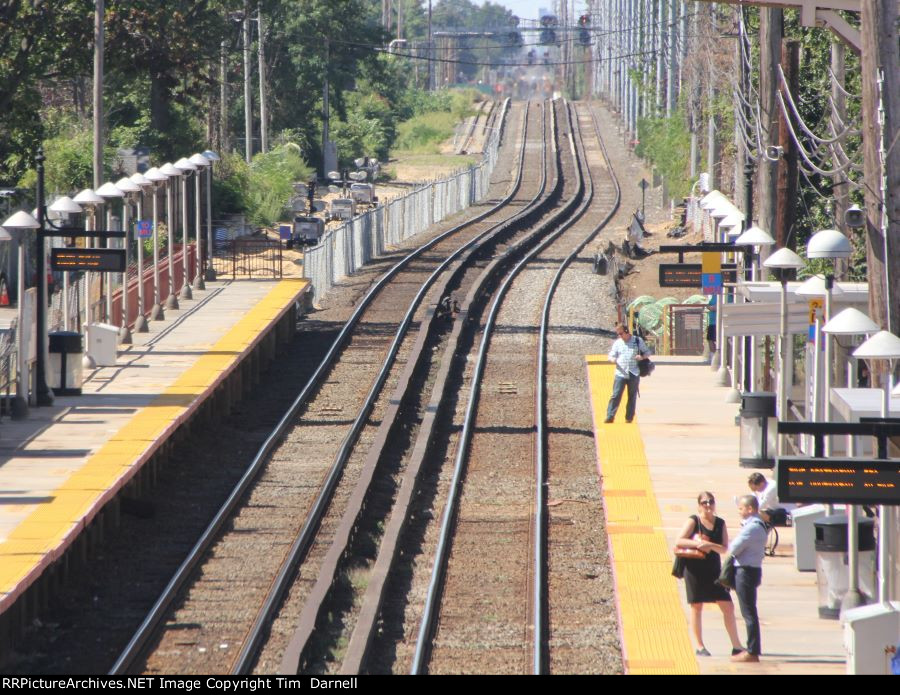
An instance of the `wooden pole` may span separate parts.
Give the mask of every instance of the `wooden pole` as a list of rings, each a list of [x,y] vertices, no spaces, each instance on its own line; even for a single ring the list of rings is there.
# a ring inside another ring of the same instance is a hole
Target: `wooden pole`
[[[780,60],[783,31],[783,13],[782,9],[760,8],[760,85],[759,89],[760,101],[760,123],[762,148],[774,144],[777,133],[776,121],[778,108],[775,96],[777,80],[775,65]],[[758,187],[759,195],[758,217],[760,227],[774,236],[776,209],[776,175],[774,163],[765,159],[763,151],[760,162]],[[764,246],[761,255],[761,262],[768,256]]]
[[[900,198],[896,189],[900,181],[900,147],[895,146],[900,125],[900,59],[897,42],[897,8],[894,0],[861,0],[861,23],[862,104],[864,163],[867,262],[869,283],[869,316],[885,329],[895,333],[900,327],[900,294],[897,290],[900,277]]]
[[[779,248],[787,247],[796,250],[797,244],[797,236],[792,229],[795,219],[799,169],[798,164],[798,151],[791,139],[788,123],[779,109],[778,125],[778,140],[783,150],[783,154],[776,166],[777,173],[776,182],[776,209],[774,237]],[[782,42],[781,66],[792,99],[798,94],[799,69],[799,42],[792,40]],[[788,95],[784,93],[783,85],[778,84],[782,99],[788,104]]]

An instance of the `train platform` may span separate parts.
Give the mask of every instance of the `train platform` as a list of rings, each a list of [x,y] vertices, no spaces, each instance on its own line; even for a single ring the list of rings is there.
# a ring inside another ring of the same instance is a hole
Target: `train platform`
[[[240,280],[209,282],[205,291],[195,291],[193,300],[181,302],[181,310],[166,310],[166,321],[150,323],[150,333],[134,334],[134,345],[120,346],[116,365],[87,370],[81,396],[57,397],[52,407],[32,408],[26,420],[4,420],[0,426],[0,647],[44,601],[54,582],[61,580],[73,550],[79,550],[108,516],[114,524],[122,494],[137,493],[176,433],[198,417],[213,417],[239,399],[241,391],[258,376],[261,362],[274,357],[276,345],[293,335],[298,308],[310,286],[306,279]]]
[[[730,661],[731,648],[718,607],[711,603],[703,611],[703,639],[712,657],[695,657],[688,624],[689,609],[681,582],[671,576],[672,549],[684,521],[696,511],[697,494],[707,489],[717,497],[717,514],[725,519],[732,538],[741,524],[733,499],[749,492],[746,481],[751,471],[738,466],[739,428],[734,424],[739,406],[723,403],[726,389],[714,384],[715,373],[700,358],[656,357],[653,376],[643,379],[634,424],[624,423],[624,399],[614,424],[604,424],[606,406],[612,390],[613,367],[605,355],[588,355],[586,359],[593,416],[598,470],[602,487],[625,668],[629,674],[844,674],[846,665],[840,621],[819,619],[816,573],[796,571],[793,561],[793,528],[779,529],[780,540],[775,557],[765,557],[758,602],[763,649],[760,664],[737,664]],[[741,642],[745,642],[746,632],[734,597]]]

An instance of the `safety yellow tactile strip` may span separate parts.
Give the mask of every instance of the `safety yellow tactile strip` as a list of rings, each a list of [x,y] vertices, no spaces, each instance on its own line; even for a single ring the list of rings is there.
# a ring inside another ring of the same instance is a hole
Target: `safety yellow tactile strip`
[[[608,539],[616,588],[616,596],[625,669],[628,674],[696,674],[700,671],[688,635],[688,626],[671,572],[672,561],[662,526],[662,518],[653,488],[642,440],[637,425],[624,423],[624,397],[615,423],[605,425],[606,409],[612,390],[614,368],[605,355],[591,355],[586,358],[598,461],[598,471],[601,477]]]
[[[199,397],[216,386],[234,367],[246,349],[255,343],[264,329],[288,309],[309,282],[301,279],[287,279],[280,282],[252,308],[214,345],[147,406],[139,410],[134,417],[92,454],[81,468],[68,477],[53,493],[51,501],[41,505],[18,525],[0,545],[0,612],[6,609],[43,569],[56,559],[99,510],[140,468],[156,449],[186,418],[200,403]]]

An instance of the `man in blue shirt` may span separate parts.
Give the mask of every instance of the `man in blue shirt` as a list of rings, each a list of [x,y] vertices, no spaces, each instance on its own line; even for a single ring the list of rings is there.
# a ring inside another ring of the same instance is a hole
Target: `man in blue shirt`
[[[626,422],[631,423],[634,417],[636,406],[636,400],[640,379],[640,373],[637,362],[648,358],[650,352],[642,338],[630,334],[627,327],[621,323],[616,325],[617,340],[613,344],[609,354],[609,360],[615,362],[616,366],[612,395],[608,405],[606,423],[613,422],[621,400],[623,392],[627,388]]]
[[[735,588],[741,613],[746,625],[747,633],[747,649],[731,657],[732,661],[752,663],[758,662],[761,651],[761,644],[759,620],[757,612],[757,588],[761,584],[762,566],[768,532],[759,514],[759,504],[755,495],[744,495],[738,501],[738,512],[743,520],[741,530],[729,545],[728,552],[735,559]]]

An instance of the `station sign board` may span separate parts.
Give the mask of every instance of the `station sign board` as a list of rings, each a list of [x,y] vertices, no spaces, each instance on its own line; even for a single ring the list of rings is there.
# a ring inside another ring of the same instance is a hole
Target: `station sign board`
[[[703,272],[701,264],[681,263],[662,263],[659,267],[659,287],[703,288]],[[725,283],[737,283],[737,277],[736,264],[722,263],[721,268],[721,280]]]
[[[829,458],[789,457],[778,458],[776,465],[777,486],[779,498],[782,502],[803,503],[889,505],[900,505],[900,460],[873,458]]]
[[[123,249],[85,248],[51,248],[50,265],[51,269],[57,271],[82,271],[105,272],[124,272],[126,268],[126,253]]]

